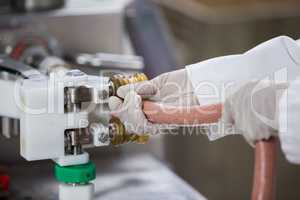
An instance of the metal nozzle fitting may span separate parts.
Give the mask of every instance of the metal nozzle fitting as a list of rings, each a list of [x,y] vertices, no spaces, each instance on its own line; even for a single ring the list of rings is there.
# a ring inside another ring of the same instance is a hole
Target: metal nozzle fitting
[[[111,144],[115,146],[116,146],[129,143],[134,143],[143,144],[147,143],[149,139],[149,135],[128,134],[124,125],[118,118],[114,117],[112,117],[111,121],[110,119],[109,133],[110,131]]]
[[[116,146],[128,143],[132,143],[145,144],[149,139],[149,135],[145,134],[141,135],[135,134],[128,134],[126,130],[125,126],[118,118],[114,117],[110,120],[109,130],[110,134],[111,142],[112,145]],[[110,95],[115,96],[117,96],[117,92],[118,88],[125,85],[144,81],[148,80],[147,76],[143,73],[136,73],[136,74],[129,76],[122,75],[120,74],[114,75],[111,79],[111,90]]]
[[[137,73],[129,76],[118,74],[114,75],[111,79],[111,81],[113,84],[113,86],[111,94],[112,96],[116,96],[117,95],[116,93],[119,87],[129,84],[140,82],[148,80],[147,76],[143,73]]]

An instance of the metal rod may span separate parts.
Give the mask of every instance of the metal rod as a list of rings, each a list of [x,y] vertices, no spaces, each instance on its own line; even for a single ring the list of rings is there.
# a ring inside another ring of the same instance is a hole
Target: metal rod
[[[143,109],[145,113],[149,120],[155,123],[185,124],[202,123],[213,123],[218,121],[221,116],[223,106],[220,104],[211,105],[207,106],[195,106],[188,109],[180,107],[163,106],[153,102],[145,101],[143,105]],[[255,158],[253,182],[252,195],[252,200],[274,200],[275,198],[276,165],[276,149],[278,141],[277,138],[270,138],[272,139],[257,141],[255,149]]]
[[[222,113],[222,109],[223,105],[222,104],[218,104],[203,106],[194,106],[187,108],[183,107],[167,106],[163,106],[159,104],[149,101],[145,101],[143,105],[143,110],[150,121],[155,123],[172,124],[204,124],[217,122],[220,118]]]
[[[273,137],[272,139],[257,141],[255,149],[255,159],[254,174],[253,181],[252,196],[251,200],[275,200],[276,184],[276,172],[277,148],[278,139]]]

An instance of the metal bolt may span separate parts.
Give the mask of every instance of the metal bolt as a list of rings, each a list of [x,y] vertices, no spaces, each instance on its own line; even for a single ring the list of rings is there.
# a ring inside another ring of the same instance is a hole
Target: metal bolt
[[[108,98],[109,96],[109,92],[106,90],[101,90],[99,93],[99,98],[103,100]]]
[[[102,132],[99,136],[98,139],[101,143],[105,143],[108,142],[109,138],[109,135]]]
[[[107,128],[101,124],[97,123],[92,123],[89,128],[90,133],[94,135],[98,135],[97,140],[98,138],[98,141],[102,143],[106,143],[108,142],[110,138],[109,137],[109,133],[107,132]]]

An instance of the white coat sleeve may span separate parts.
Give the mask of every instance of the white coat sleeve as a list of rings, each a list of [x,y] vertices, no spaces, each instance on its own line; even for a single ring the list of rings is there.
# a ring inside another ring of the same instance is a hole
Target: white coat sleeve
[[[206,104],[225,102],[226,96],[237,90],[236,85],[241,86],[240,82],[245,83],[250,80],[265,79],[270,79],[272,80],[278,78],[282,81],[293,80],[300,75],[300,69],[299,65],[300,61],[300,47],[295,40],[285,36],[280,36],[265,42],[248,51],[243,54],[218,57],[194,64],[186,67],[188,72],[189,79],[190,79],[194,88],[194,91],[201,105]]]
[[[300,76],[297,79],[289,84],[289,87],[281,99],[279,106],[279,135],[281,147],[284,153],[287,160],[292,163],[296,164],[300,164],[300,125],[299,121],[300,115],[300,97],[299,93],[300,89]]]

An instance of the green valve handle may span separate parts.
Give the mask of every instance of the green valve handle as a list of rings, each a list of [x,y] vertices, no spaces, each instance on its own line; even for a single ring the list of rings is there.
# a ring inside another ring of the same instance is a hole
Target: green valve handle
[[[57,164],[55,166],[55,175],[56,179],[60,182],[73,184],[84,184],[89,182],[95,179],[96,177],[96,169],[94,163],[90,162],[89,163],[81,165],[67,166],[64,167]]]

